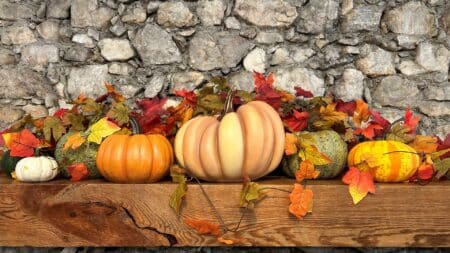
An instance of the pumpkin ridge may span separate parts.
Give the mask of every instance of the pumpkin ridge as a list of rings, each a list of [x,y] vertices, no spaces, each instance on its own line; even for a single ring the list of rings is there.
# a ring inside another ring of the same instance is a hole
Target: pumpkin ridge
[[[213,174],[210,170],[216,170],[213,172],[217,172],[217,168],[209,168],[206,163],[205,157],[212,154],[207,154],[207,151],[203,149],[208,147],[208,145],[207,141],[214,141],[214,138],[218,138],[215,136],[206,136],[209,131],[214,131],[209,129],[211,128],[211,129],[216,127],[217,126],[217,121],[213,120],[215,121],[211,121],[210,125],[206,127],[204,131],[201,136],[199,144],[200,144],[200,161],[202,170],[206,177],[214,177],[218,176]],[[212,153],[214,153],[218,156],[218,150],[217,141],[216,141],[214,149]],[[219,162],[218,166],[220,171],[221,171],[220,161],[220,157],[218,157]],[[208,140],[207,137],[211,137]],[[216,130],[216,134],[217,136],[217,132]]]
[[[149,175],[147,176],[145,181],[151,181],[153,174],[154,168],[153,166],[155,158],[154,152],[153,145],[155,145],[153,142],[152,137],[151,135],[147,135],[146,138],[145,137],[147,143],[144,145],[147,145],[152,148],[149,148],[149,153],[145,155],[149,155],[150,158],[151,156],[151,162],[150,160],[149,166],[151,166],[151,168],[149,171]],[[141,145],[140,148],[140,155],[142,155],[141,150]],[[142,164],[144,163],[139,163]]]
[[[263,141],[264,145],[264,150],[269,149],[271,150],[265,152],[270,156],[266,158],[266,162],[264,166],[260,169],[260,173],[264,174],[269,168],[273,159],[274,149],[276,148],[275,145],[275,134],[273,130],[275,128],[271,119],[267,112],[262,108],[258,107],[256,104],[252,106],[256,106],[259,111],[263,116],[264,122],[268,127],[268,131],[267,131],[271,136],[271,142],[270,144],[265,141]],[[263,139],[265,140],[270,137],[265,138]],[[266,131],[264,134],[266,135]]]
[[[401,169],[403,166],[402,161],[403,163],[401,153],[391,153],[390,156],[394,156],[395,157],[390,157],[391,167],[390,174],[389,172],[388,179],[390,181],[395,181],[398,179],[399,173]],[[397,150],[400,148],[396,145],[389,142],[387,143],[388,147],[388,150]],[[400,154],[400,156],[398,155],[396,154]]]

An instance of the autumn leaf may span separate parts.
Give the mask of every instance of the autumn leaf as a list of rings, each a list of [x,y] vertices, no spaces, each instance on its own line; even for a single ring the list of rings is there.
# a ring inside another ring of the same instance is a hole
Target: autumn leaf
[[[414,139],[413,143],[409,144],[412,147],[419,153],[423,153],[428,154],[432,153],[436,151],[438,146],[438,141],[436,137],[419,135],[416,135],[415,139]]]
[[[168,114],[168,111],[163,108],[168,98],[160,99],[156,97],[151,99],[145,98],[137,101],[137,105],[142,109],[138,114],[137,112],[133,113],[133,117],[136,118],[140,128],[141,128],[141,132],[146,133],[151,132],[154,127],[162,123],[161,119]]]
[[[5,132],[6,133],[2,133],[2,137],[4,144],[4,146],[8,148],[9,149],[11,149],[11,145],[13,141],[18,139],[20,134],[19,132],[13,132],[9,133]]]
[[[102,112],[102,106],[94,100],[91,98],[85,98],[83,102],[80,107],[83,113],[87,114],[88,115],[93,115],[98,114]]]
[[[434,162],[434,167],[436,171],[436,176],[434,176],[438,179],[442,179],[441,178],[447,175],[450,169],[450,158],[446,158],[444,159],[440,159]]]
[[[393,124],[390,129],[386,136],[386,140],[390,140],[397,141],[404,143],[409,143],[414,140],[415,137],[414,134],[409,133],[410,129],[399,122],[398,122],[394,124]]]
[[[298,149],[297,147],[298,137],[291,133],[286,133],[285,138],[285,155],[289,156],[290,155],[297,153]]]
[[[87,178],[89,177],[89,172],[85,164],[83,163],[75,163],[73,164],[68,166],[67,169],[71,177],[71,181],[73,182],[77,182]]]
[[[305,179],[315,179],[319,176],[320,172],[320,171],[315,170],[314,164],[312,163],[308,160],[304,160],[303,162],[302,160],[295,174],[295,179],[296,177],[297,182],[301,182]]]
[[[84,119],[83,115],[75,114],[77,113],[67,112],[69,113],[65,113],[62,118],[62,124],[67,127],[70,126],[70,130],[68,131],[84,131],[85,129],[85,127],[83,123]]]
[[[294,188],[292,191],[289,196],[290,198],[289,212],[299,219],[300,219],[306,215],[307,213],[312,212],[312,204],[313,194],[312,190],[308,189],[306,189],[300,184],[296,183],[294,184]]]
[[[364,172],[355,167],[350,167],[342,179],[343,183],[348,184],[349,186],[349,192],[352,198],[355,205],[357,204],[370,193],[375,194],[375,189],[374,180],[372,175],[370,172],[364,171]]]
[[[448,150],[447,152],[441,152],[443,153],[439,155],[439,159],[450,158],[450,134],[447,134],[446,138],[444,140],[438,139],[438,143],[439,143],[437,150],[439,151]]]
[[[65,114],[69,112],[69,109],[63,108],[61,108],[56,111],[55,112],[53,115],[53,116],[58,118],[62,120]]]
[[[332,162],[332,160],[324,154],[319,151],[316,146],[312,145],[305,144],[304,142],[301,142],[301,148],[299,152],[299,157],[304,161],[309,160],[312,164],[317,165],[326,165]]]
[[[295,95],[298,97],[310,98],[314,96],[313,93],[300,87],[294,87],[295,91],[296,91]]]
[[[309,113],[307,112],[299,112],[296,110],[294,110],[292,115],[284,119],[283,120],[285,124],[291,132],[298,132],[304,130],[308,125]]]
[[[169,201],[169,205],[175,212],[178,216],[180,213],[181,207],[185,194],[186,196],[187,188],[187,181],[185,176],[181,168],[171,168],[171,173],[172,181],[179,184],[178,185],[177,187],[174,191],[170,196]]]
[[[418,116],[414,116],[409,107],[408,107],[405,112],[404,121],[404,125],[409,129],[408,133],[412,133],[416,132],[417,127],[420,120],[420,117]]]
[[[63,149],[65,152],[68,148],[75,149],[76,149],[82,145],[86,140],[81,134],[81,132],[76,132],[68,137],[66,142],[64,145]]]
[[[218,236],[222,233],[221,232],[220,225],[215,223],[210,222],[206,220],[200,219],[196,219],[188,217],[184,217],[184,223],[193,229],[196,230],[199,235],[206,235],[208,234]]]
[[[253,77],[254,78],[255,92],[256,93],[255,100],[265,101],[266,103],[270,104],[273,108],[277,109],[281,107],[283,97],[285,100],[285,94],[277,90],[273,87],[274,77],[272,72],[266,77],[260,73],[254,72]]]
[[[356,101],[356,107],[353,116],[353,121],[357,127],[361,127],[362,122],[364,122],[368,121],[368,120],[371,115],[370,113],[368,104],[363,101],[364,100],[358,99]]]
[[[44,120],[44,124],[43,131],[46,141],[50,141],[52,136],[56,142],[62,135],[66,133],[66,129],[63,125],[61,121],[61,120],[56,117],[50,116],[49,116]]]
[[[339,99],[338,99],[335,101],[336,105],[336,111],[343,112],[350,116],[353,116],[354,112],[356,108],[356,102],[354,101],[344,102],[343,100]]]
[[[127,106],[123,103],[115,103],[111,108],[106,115],[108,118],[113,120],[121,126],[127,124],[129,121],[129,110]]]
[[[189,91],[185,89],[181,89],[183,90],[175,90],[175,95],[178,96],[183,97],[186,102],[190,105],[192,106],[196,106],[197,102],[197,96],[195,92],[193,91]]]
[[[390,126],[390,122],[381,116],[377,111],[371,110],[370,111],[372,118],[372,122],[381,126],[384,130],[388,128]]]
[[[105,101],[108,97],[112,97],[113,98],[115,102],[119,103],[125,101],[125,97],[115,89],[113,85],[108,83],[106,83],[104,84],[107,91],[107,92],[96,99],[95,102],[101,102]]]
[[[121,128],[112,122],[108,121],[106,117],[104,117],[91,126],[88,132],[89,132],[88,139],[89,142],[93,142],[99,144],[101,143],[103,138],[108,136],[119,130]]]
[[[325,106],[321,106],[320,108],[319,115],[319,119],[313,122],[313,126],[318,129],[328,129],[332,127],[335,123],[346,120],[347,118],[347,114],[343,112],[340,112],[335,110],[336,106],[336,103],[332,103]]]
[[[23,129],[19,134],[12,139],[11,138],[10,151],[10,155],[14,157],[30,157],[34,155],[35,148],[39,146],[40,142],[31,131],[27,129]]]
[[[261,199],[265,196],[265,194],[261,192],[261,188],[260,185],[254,182],[250,182],[249,180],[244,180],[244,181],[240,196],[240,207],[250,208],[250,209],[254,208],[255,204]]]
[[[357,128],[352,132],[357,135],[362,135],[366,138],[368,139],[372,139],[374,138],[376,134],[375,133],[376,130],[382,130],[383,128],[383,127],[377,124],[369,123],[366,128]]]

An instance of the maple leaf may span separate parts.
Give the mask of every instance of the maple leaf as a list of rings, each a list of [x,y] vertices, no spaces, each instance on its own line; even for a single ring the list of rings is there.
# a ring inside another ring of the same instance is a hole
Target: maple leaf
[[[390,125],[390,122],[381,116],[377,111],[371,110],[370,111],[372,118],[372,122],[377,124],[383,127],[383,129],[387,129]]]
[[[70,176],[71,176],[71,180],[72,182],[76,182],[80,181],[89,177],[89,172],[85,164],[83,163],[76,163],[69,165],[67,168],[68,171]]]
[[[269,104],[277,110],[281,107],[282,98],[283,99],[287,98],[285,94],[273,88],[274,77],[272,72],[266,77],[262,74],[254,72],[253,77],[254,77],[255,91],[256,94],[255,99],[256,100],[264,101]]]
[[[299,152],[299,157],[304,161],[308,160],[310,162],[315,165],[326,165],[332,162],[332,160],[324,154],[319,151],[315,145],[310,145],[304,142],[301,142],[301,148]]]
[[[102,108],[101,104],[97,103],[96,101],[91,98],[86,98],[82,103],[80,107],[81,107],[82,112],[89,115],[93,115],[98,114],[102,112]]]
[[[313,93],[300,87],[294,87],[295,91],[296,91],[295,95],[298,97],[310,98],[313,97]]]
[[[190,105],[192,106],[196,106],[197,102],[197,96],[195,92],[193,91],[188,91],[187,89],[183,89],[181,90],[175,90],[175,95],[178,96],[183,97],[186,102]]]
[[[178,216],[180,213],[181,207],[183,199],[186,194],[187,188],[187,182],[186,177],[184,173],[184,170],[179,167],[174,167],[178,165],[176,165],[171,168],[171,173],[172,181],[179,184],[178,185],[177,187],[171,195],[169,199],[169,205],[175,212]]]
[[[423,153],[428,154],[432,153],[436,151],[438,146],[438,141],[436,137],[428,136],[416,135],[415,139],[414,139],[413,143],[409,144],[412,147],[419,153]]]
[[[48,116],[44,121],[43,132],[46,140],[50,142],[52,135],[54,139],[56,142],[62,135],[66,133],[66,129],[59,118],[52,116]]]
[[[284,122],[291,132],[298,132],[304,130],[308,125],[309,113],[307,112],[299,112],[296,110],[294,110],[292,115],[288,117],[283,119]]]
[[[357,127],[361,127],[362,122],[364,122],[368,120],[371,115],[370,113],[368,104],[366,103],[362,100],[361,99],[357,99],[356,102],[356,107],[353,116],[353,121]]]
[[[305,179],[315,179],[319,176],[320,172],[320,171],[315,170],[314,164],[309,161],[309,160],[301,161],[301,162],[295,174],[295,177],[298,183],[304,180]]]
[[[14,132],[8,133],[10,132],[4,132],[6,133],[2,133],[2,139],[5,147],[8,147],[6,148],[11,149],[11,145],[13,141],[18,139],[20,133],[18,132]]]
[[[10,155],[14,157],[29,157],[34,155],[35,148],[39,146],[40,142],[31,131],[27,129],[23,129],[16,137],[11,140],[10,149],[11,150]]]
[[[199,235],[204,235],[209,234],[217,236],[219,236],[221,233],[220,225],[215,223],[210,222],[206,220],[200,219],[196,219],[188,217],[184,217],[184,223],[188,225],[190,227],[196,230]]]
[[[439,159],[434,162],[434,168],[436,171],[437,172],[435,177],[438,179],[442,178],[442,177],[447,175],[450,169],[450,158],[446,158],[444,159]]]
[[[108,83],[106,83],[104,84],[107,91],[107,92],[96,99],[95,102],[101,102],[105,101],[108,97],[112,97],[113,98],[115,102],[121,102],[125,101],[125,97],[115,89],[113,85]]]
[[[437,151],[442,151],[441,154],[440,153],[439,158],[443,159],[446,158],[450,158],[450,134],[448,134],[445,138],[444,140],[438,139],[438,144]],[[449,151],[445,152],[442,150],[447,150]]]
[[[111,108],[106,115],[108,118],[113,120],[121,126],[127,124],[129,121],[129,110],[127,106],[123,103],[115,103]]]
[[[312,190],[308,189],[305,189],[301,184],[295,183],[292,191],[289,196],[290,199],[289,212],[299,219],[300,219],[306,215],[307,213],[312,212],[312,204],[313,194]]]
[[[287,155],[291,155],[297,153],[298,149],[297,147],[298,137],[291,133],[286,133],[285,138],[285,154]]]
[[[361,171],[355,167],[350,167],[342,179],[343,183],[350,185],[349,186],[349,192],[352,198],[355,205],[357,204],[370,193],[375,194],[375,189],[374,180],[372,174],[366,171]]]
[[[335,123],[346,120],[347,118],[347,114],[342,112],[337,111],[335,110],[336,106],[336,103],[332,103],[325,106],[327,107],[321,106],[320,108],[319,115],[319,119],[313,122],[313,126],[317,128],[318,129],[328,129],[332,127]]]
[[[93,142],[99,144],[101,143],[103,138],[108,136],[114,133],[115,132],[120,130],[120,127],[115,124],[107,119],[108,118],[104,117],[91,126],[89,130],[87,131],[89,132],[88,139],[89,142]]]
[[[156,97],[151,99],[146,98],[137,101],[137,105],[143,110],[139,113],[134,113],[133,115],[136,119],[141,129],[141,132],[144,133],[150,132],[156,125],[161,123],[161,119],[163,115],[167,115],[169,113],[163,107],[166,102],[168,98],[160,99]]]
[[[62,118],[63,118],[65,114],[69,112],[69,110],[65,108],[61,108],[56,111],[55,112],[53,115],[53,116],[58,118],[62,120]]]
[[[65,114],[64,115],[62,119],[62,124],[67,127],[67,126],[71,126],[70,129],[70,131],[84,131],[85,129],[85,127],[83,123],[84,119],[83,115],[76,114],[76,113],[69,112]]]
[[[405,112],[404,121],[404,125],[409,129],[408,133],[412,133],[416,132],[417,127],[420,120],[420,117],[418,116],[414,116],[409,107],[408,107]]]
[[[383,127],[377,124],[371,123],[369,123],[366,128],[362,129],[363,128],[358,128],[353,131],[354,134],[358,135],[362,135],[366,138],[368,139],[372,139],[374,138],[376,134],[375,133],[376,130],[383,130]]]
[[[335,101],[336,105],[336,111],[343,112],[350,116],[353,116],[354,112],[356,108],[356,102],[354,101],[344,102],[343,100],[339,99],[338,99]]]
[[[256,72],[253,73],[254,83],[255,89],[258,89],[263,87],[272,86],[274,81],[274,77],[273,73],[270,73],[266,78],[263,74]]]
[[[76,149],[82,145],[86,140],[81,134],[81,132],[76,132],[68,137],[66,142],[64,145],[63,150],[67,150],[68,148],[75,149]]]
[[[390,129],[386,136],[387,141],[388,140],[392,140],[397,141],[404,143],[408,143],[414,140],[415,137],[414,134],[409,133],[409,128],[405,126],[402,123],[398,122],[394,124],[393,124]]]
[[[243,186],[241,191],[240,200],[240,207],[251,208],[249,209],[254,208],[255,204],[261,199],[265,196],[265,194],[261,192],[261,188],[260,185],[254,182],[250,182],[250,179],[246,179],[248,180],[244,180]]]

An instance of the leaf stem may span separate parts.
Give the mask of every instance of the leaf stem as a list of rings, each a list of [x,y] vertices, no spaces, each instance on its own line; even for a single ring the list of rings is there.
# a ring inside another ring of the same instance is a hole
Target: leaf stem
[[[277,188],[275,187],[263,187],[258,190],[260,191],[267,190],[271,189],[269,190],[277,190],[282,192],[291,193],[291,191],[286,190]]]

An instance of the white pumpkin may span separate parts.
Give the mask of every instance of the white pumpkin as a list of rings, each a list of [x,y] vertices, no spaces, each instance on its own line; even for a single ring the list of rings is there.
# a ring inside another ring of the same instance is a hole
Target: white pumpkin
[[[29,157],[21,159],[16,165],[14,174],[16,179],[20,181],[27,182],[42,182],[49,181],[56,177],[58,173],[58,166],[56,161],[52,157],[46,156],[41,156],[37,157]]]

